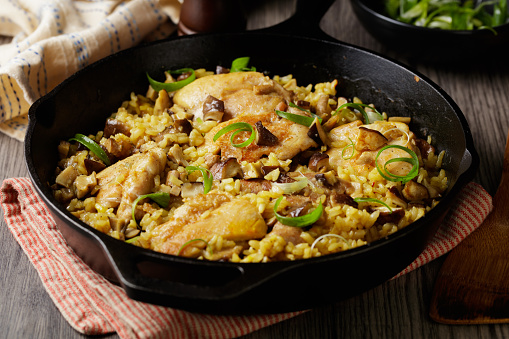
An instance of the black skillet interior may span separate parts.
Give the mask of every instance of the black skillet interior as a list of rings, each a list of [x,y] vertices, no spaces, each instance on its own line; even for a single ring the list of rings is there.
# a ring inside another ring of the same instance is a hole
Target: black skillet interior
[[[217,34],[184,37],[134,48],[102,60],[80,71],[34,104],[30,111],[30,123],[25,144],[25,154],[30,176],[39,193],[50,209],[67,242],[86,263],[106,277],[121,284],[131,298],[152,303],[193,311],[212,313],[261,313],[299,310],[342,300],[371,288],[391,278],[415,259],[433,235],[461,187],[473,178],[478,165],[478,158],[467,123],[457,105],[437,86],[423,76],[378,55],[331,39],[314,29],[315,38],[300,37],[283,32],[294,27],[291,19],[288,23],[266,30],[245,33]],[[338,94],[347,97],[357,96],[391,115],[412,117],[412,128],[422,137],[431,135],[437,150],[446,150],[444,165],[448,171],[452,187],[441,203],[423,218],[395,234],[364,247],[333,255],[307,260],[259,264],[239,264],[206,262],[160,254],[120,242],[95,230],[76,219],[54,200],[49,187],[57,161],[57,146],[60,140],[71,138],[76,132],[91,133],[103,128],[104,121],[132,92],[144,93],[147,88],[146,71],[154,77],[162,76],[163,70],[186,67],[214,69],[216,65],[229,66],[233,58],[250,55],[251,64],[270,75],[293,74],[301,85],[339,79]],[[316,13],[312,28],[316,28],[327,7]],[[294,19],[303,13],[301,7]]]

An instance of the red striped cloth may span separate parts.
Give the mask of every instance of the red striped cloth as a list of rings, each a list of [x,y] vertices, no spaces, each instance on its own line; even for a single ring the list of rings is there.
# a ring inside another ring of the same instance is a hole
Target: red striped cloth
[[[235,338],[298,315],[303,312],[295,312],[280,314],[245,316],[218,316],[199,314],[143,303],[129,299],[121,288],[111,283],[90,269],[68,246],[55,224],[46,206],[38,196],[28,178],[13,178],[4,180],[0,192],[0,203],[4,211],[4,218],[16,240],[25,252],[39,274],[42,282],[55,304],[72,327],[83,334],[94,335],[116,332],[122,338]],[[408,267],[395,277],[409,272],[433,260],[449,251],[480,225],[493,208],[491,196],[478,184],[470,183],[462,190],[457,201],[440,227],[435,237],[422,254]]]

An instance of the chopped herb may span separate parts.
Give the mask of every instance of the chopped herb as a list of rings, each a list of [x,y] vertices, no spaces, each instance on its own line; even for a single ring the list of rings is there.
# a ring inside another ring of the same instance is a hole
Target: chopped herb
[[[377,154],[375,158],[375,165],[379,173],[383,177],[387,180],[396,182],[399,181],[405,183],[413,179],[418,174],[419,170],[419,161],[417,155],[411,150],[403,146],[397,145],[387,145],[382,148]],[[394,158],[387,161],[382,169],[378,163],[378,159],[381,153],[385,150],[390,148],[395,148],[403,150],[409,154],[411,158],[404,157]],[[403,176],[398,175],[390,173],[386,166],[390,164],[395,162],[404,162],[411,163],[412,167],[408,174]]]
[[[248,67],[249,61],[250,61],[250,57],[241,57],[234,60],[233,61],[230,70],[230,72],[235,72],[252,71],[256,71],[256,67]]]
[[[340,105],[333,114],[334,115],[341,111],[345,108],[347,107],[351,108],[356,109],[363,115],[365,124],[369,124],[375,121],[379,121],[383,120],[383,117],[381,113],[376,110],[376,109],[369,105],[357,103],[343,103],[345,104]],[[366,110],[364,110],[364,107],[369,108],[373,110],[373,112],[366,112]]]
[[[109,166],[111,163],[106,153],[100,146],[100,145],[90,138],[82,134],[75,134],[74,138],[69,139],[69,141],[76,141],[80,143],[86,147],[93,153],[101,160],[102,160],[105,165]]]
[[[253,126],[248,123],[244,122],[237,122],[229,125],[223,128],[216,133],[213,138],[213,141],[217,141],[221,136],[232,131],[236,131],[231,135],[230,140],[232,146],[240,148],[246,147],[252,143],[256,138],[256,131]],[[249,138],[243,142],[238,144],[234,143],[234,137],[239,133],[245,131],[252,133]]]
[[[172,75],[179,75],[185,73],[192,73],[188,77],[182,80],[170,83],[159,82],[154,80],[150,77],[148,73],[145,73],[151,86],[157,92],[163,89],[168,92],[172,92],[177,90],[183,87],[192,82],[196,79],[196,75],[194,70],[190,68],[184,68],[179,70],[171,71],[166,71]]]
[[[308,226],[316,222],[321,216],[323,212],[323,206],[321,200],[318,206],[311,212],[305,215],[296,217],[286,217],[281,215],[276,212],[283,197],[283,195],[276,200],[274,207],[274,212],[277,220],[285,225],[296,227],[303,227]]]
[[[187,166],[185,169],[190,173],[191,173],[197,170],[201,172],[203,179],[204,190],[204,194],[207,194],[211,189],[213,181],[213,179],[212,175],[208,169],[203,168],[199,166]]]
[[[136,207],[139,201],[140,201],[146,198],[149,198],[155,202],[160,206],[164,208],[168,207],[170,200],[170,196],[168,193],[164,192],[155,192],[157,193],[152,193],[139,196],[133,203],[132,208],[132,217],[135,223],[136,223],[135,214]]]
[[[354,201],[357,202],[372,202],[380,204],[388,208],[389,209],[389,213],[392,213],[392,209],[384,202],[378,199],[372,198],[364,198],[360,197],[362,198],[355,198]]]

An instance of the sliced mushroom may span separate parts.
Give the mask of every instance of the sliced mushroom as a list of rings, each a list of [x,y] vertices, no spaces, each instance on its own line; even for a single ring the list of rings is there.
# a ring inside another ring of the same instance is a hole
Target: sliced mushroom
[[[359,133],[357,142],[355,145],[355,149],[362,152],[365,151],[374,151],[386,145],[388,141],[386,137],[378,131],[366,128],[361,126],[359,129]]]
[[[274,146],[278,144],[279,143],[279,139],[266,128],[263,125],[261,121],[257,121],[255,125],[257,132],[256,136],[255,143],[260,146]]]
[[[408,204],[407,203],[403,198],[400,192],[396,186],[391,186],[386,194],[387,197],[391,199],[393,203],[401,207],[406,208],[407,208]]]
[[[184,166],[188,166],[188,162],[185,160],[184,155],[182,149],[179,144],[175,144],[169,150],[167,155],[168,159],[179,165]]]
[[[112,216],[108,217],[110,224],[111,229],[118,232],[123,236],[125,231],[126,223],[125,219],[121,218],[113,217],[115,216]]]
[[[56,178],[55,182],[60,185],[67,188],[72,188],[72,185],[76,178],[78,177],[79,173],[77,169],[72,166],[70,166],[66,168],[61,172],[60,172]]]
[[[309,101],[301,100],[297,100],[296,105],[304,109],[310,110],[311,109],[311,105]]]
[[[154,109],[154,114],[158,115],[162,113],[173,105],[172,100],[169,96],[166,90],[163,89],[158,92],[158,96],[155,102]]]
[[[124,123],[116,119],[107,119],[105,125],[103,137],[108,138],[113,135],[115,135],[119,133],[129,136],[131,135],[129,127]]]
[[[316,114],[325,121],[326,121],[330,118],[332,110],[329,104],[329,96],[324,94],[321,94],[319,98],[316,107]]]
[[[429,194],[427,189],[425,186],[414,181],[410,181],[405,184],[405,185],[402,191],[403,197],[409,201],[421,201],[429,198]]]
[[[134,145],[130,143],[129,139],[125,138],[119,138],[118,140],[110,138],[104,142],[104,146],[106,150],[110,155],[114,156],[115,160],[121,160],[126,158],[133,154],[135,149]]]
[[[278,166],[262,166],[261,169],[261,171],[263,175],[264,176],[273,171],[274,170],[278,169],[280,167]]]
[[[230,73],[230,69],[228,68],[226,68],[222,66],[218,65],[217,67],[216,65],[216,74],[225,74]]]
[[[229,178],[243,178],[243,172],[241,167],[236,158],[229,158],[224,161],[215,164],[209,169],[212,175],[215,180],[221,180]]]
[[[307,135],[312,139],[319,145],[325,145],[330,146],[331,142],[329,137],[323,128],[318,118],[315,118],[312,124],[309,128]]]
[[[392,209],[392,211],[393,212],[384,210],[380,212],[376,222],[378,224],[383,225],[387,223],[391,223],[396,224],[403,218],[405,214],[405,210],[401,208],[396,208],[398,209]]]
[[[203,184],[198,182],[193,182],[195,183],[184,183],[182,187],[182,198],[186,198],[193,197],[204,192],[203,189]]]
[[[324,186],[328,188],[333,188],[334,186],[337,182],[338,181],[336,176],[333,171],[329,171],[325,173],[318,173],[315,175],[315,179]]]
[[[180,179],[180,174],[177,170],[173,170],[168,172],[165,182],[166,186],[170,187],[170,191],[168,193],[172,195],[176,196],[180,195],[181,191],[181,187],[183,183]]]
[[[175,119],[174,122],[174,127],[178,132],[187,134],[189,135],[193,129],[193,127],[190,121],[186,119]]]
[[[104,169],[105,167],[106,169],[106,165],[101,162],[100,162],[90,159],[86,158],[88,159],[84,159],[84,164],[88,175],[92,174],[94,172],[98,173]]]
[[[211,120],[219,122],[221,121],[224,114],[224,102],[210,95],[208,95],[203,104],[203,121]]]
[[[64,159],[67,158],[69,153],[70,147],[71,144],[67,141],[60,141],[59,145],[58,146],[58,151],[60,159]]]
[[[415,141],[416,145],[418,148],[421,154],[421,156],[423,159],[427,159],[429,154],[432,153],[436,152],[435,151],[434,147],[427,142],[427,141],[422,139],[416,138]]]
[[[322,172],[329,171],[331,168],[329,161],[329,156],[325,153],[318,152],[313,154],[309,160],[308,166],[310,170],[311,170],[315,172]]]
[[[348,205],[353,207],[358,208],[358,203],[349,195],[345,193],[341,194],[333,191],[330,196],[330,202],[331,206],[346,205]]]
[[[76,178],[74,182],[76,193],[77,198],[80,199],[87,195],[97,184],[97,180],[95,174],[95,172],[91,173],[93,174],[87,176],[85,175],[80,175]]]

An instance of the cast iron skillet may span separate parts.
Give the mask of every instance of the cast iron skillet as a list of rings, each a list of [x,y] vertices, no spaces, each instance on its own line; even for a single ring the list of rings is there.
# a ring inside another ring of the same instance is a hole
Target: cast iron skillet
[[[88,265],[107,278],[120,284],[132,299],[197,312],[220,314],[240,314],[294,311],[331,303],[350,297],[374,287],[396,275],[416,258],[433,235],[461,187],[473,178],[479,161],[466,120],[458,107],[446,93],[424,76],[371,52],[339,42],[329,37],[319,29],[319,21],[334,0],[298,2],[296,13],[291,19],[270,29],[240,33],[189,36],[133,48],[104,59],[76,73],[31,107],[29,128],[25,142],[25,156],[31,179],[40,195],[49,208],[67,242]],[[338,94],[347,97],[357,96],[392,115],[412,117],[412,128],[422,137],[431,135],[437,149],[447,151],[444,164],[449,174],[451,188],[440,204],[424,217],[401,231],[363,247],[337,254],[307,260],[258,264],[238,264],[219,262],[208,262],[162,254],[136,247],[114,239],[87,226],[69,213],[53,198],[49,185],[52,181],[57,160],[57,146],[60,140],[71,138],[76,132],[93,133],[102,128],[106,119],[132,91],[142,93],[148,88],[145,71],[153,75],[162,74],[162,70],[186,67],[214,69],[219,64],[228,67],[233,59],[241,56],[250,56],[252,65],[273,75],[293,74],[303,84],[339,79]]]

